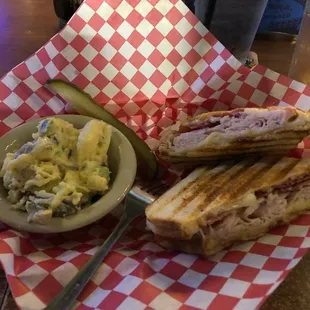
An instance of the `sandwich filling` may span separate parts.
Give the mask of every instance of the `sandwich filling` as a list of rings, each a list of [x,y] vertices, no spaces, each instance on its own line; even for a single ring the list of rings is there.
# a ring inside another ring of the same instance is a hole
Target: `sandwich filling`
[[[258,191],[255,193],[256,199],[256,203],[250,206],[245,206],[215,219],[210,220],[208,226],[202,230],[205,238],[210,238],[217,241],[222,244],[235,240],[240,240],[248,238],[248,236],[254,233],[257,234],[265,232],[268,228],[284,218],[288,213],[302,211],[297,207],[299,206],[303,207],[307,201],[310,201],[310,175],[306,178],[285,184],[273,188],[268,191]],[[289,210],[291,205],[295,209]]]
[[[179,130],[180,133],[175,136],[168,142],[171,149],[175,151],[180,151],[188,149],[186,148],[196,147],[200,144],[212,144],[223,143],[222,134],[225,134],[225,139],[233,138],[244,139],[254,136],[270,132],[283,128],[283,126],[287,121],[291,122],[296,119],[297,115],[293,110],[287,109],[276,109],[271,111],[261,110],[254,110],[234,111],[221,116],[212,116],[204,120],[202,119],[197,119],[187,122],[181,124]]]
[[[146,208],[147,227],[160,237],[168,248],[180,249],[190,253],[201,253],[208,255],[215,253],[237,241],[256,239],[272,228],[280,224],[287,223],[310,208],[310,159],[300,159],[285,157],[268,159],[264,157],[260,158],[255,158],[238,161],[229,161],[219,164],[197,168],[158,199]]]

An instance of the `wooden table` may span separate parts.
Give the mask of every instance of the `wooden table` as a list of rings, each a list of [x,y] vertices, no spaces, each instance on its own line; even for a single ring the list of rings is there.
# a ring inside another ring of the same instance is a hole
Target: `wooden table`
[[[58,24],[57,19],[53,11],[52,0],[0,0],[0,76],[1,76],[34,52],[40,47],[53,35],[57,32]],[[306,309],[310,309],[310,253],[302,261],[292,272],[263,306],[262,310],[285,310]],[[274,70],[283,74],[287,74],[294,47],[289,41],[255,41],[252,49],[259,54],[259,59],[260,63]],[[8,288],[4,273],[0,271],[0,310],[16,310],[17,308]]]

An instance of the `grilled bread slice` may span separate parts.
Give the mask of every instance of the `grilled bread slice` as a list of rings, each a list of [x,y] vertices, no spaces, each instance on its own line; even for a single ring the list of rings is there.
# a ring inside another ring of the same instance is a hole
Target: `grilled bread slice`
[[[310,208],[310,159],[299,159],[284,157],[272,157],[268,158],[252,158],[239,161],[229,161],[211,166],[198,168],[146,208],[147,227],[160,237],[166,247],[179,249],[188,252],[209,255],[229,246],[237,241],[254,239],[264,234],[270,229],[282,223],[286,223]]]
[[[179,162],[195,160],[213,160],[214,158],[233,157],[245,153],[261,155],[270,154],[280,154],[284,155],[290,150],[294,148],[310,134],[310,114],[298,110],[292,107],[273,107],[265,109],[247,108],[243,108],[227,111],[205,113],[193,118],[181,121],[167,128],[162,133],[158,153],[159,157],[172,162]]]

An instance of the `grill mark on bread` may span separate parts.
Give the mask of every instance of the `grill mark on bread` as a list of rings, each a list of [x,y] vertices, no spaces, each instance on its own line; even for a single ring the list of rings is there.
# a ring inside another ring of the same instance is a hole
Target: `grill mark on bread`
[[[174,160],[169,160],[174,163],[175,166],[180,165],[185,164],[183,165],[194,167],[198,165],[200,166],[204,164],[218,163],[218,156],[214,155],[216,156],[211,156],[207,159],[204,157],[198,157],[198,156],[193,158],[185,157],[181,157],[178,161],[176,158],[174,162]],[[231,160],[233,159],[237,161],[243,159],[246,154],[245,153],[241,153],[240,154],[236,154],[233,156],[231,155],[221,156],[222,161],[223,160]],[[281,157],[277,152],[273,152],[269,157],[274,157],[278,158]],[[279,153],[283,156],[283,151]],[[257,156],[261,156],[260,155],[257,151]]]
[[[234,145],[250,143],[266,143],[264,144],[269,143],[271,144],[275,142],[284,142],[297,140],[304,139],[305,135],[310,134],[310,130],[305,131],[295,132],[284,132],[280,135],[280,138],[275,141],[273,136],[269,138],[268,134],[261,137],[260,136],[250,137],[252,136],[237,139],[231,142],[230,145]]]
[[[242,162],[236,164],[230,169],[217,177],[214,183],[210,184],[208,184],[207,190],[204,192],[205,196],[200,205],[198,205],[194,213],[199,212],[205,210],[205,206],[207,206],[213,201],[221,195],[222,195],[223,191],[225,191],[227,186],[229,185],[233,178],[239,178],[248,168],[253,163],[254,159],[252,157],[251,159],[242,161]]]
[[[217,166],[210,170],[208,170],[199,178],[194,182],[192,183],[196,183],[193,188],[188,188],[185,190],[178,192],[178,195],[182,194],[182,192],[186,195],[185,199],[182,199],[182,203],[180,204],[178,208],[176,208],[173,214],[174,217],[188,205],[188,202],[192,201],[201,191],[202,188],[204,188],[204,185],[209,183],[214,181],[212,180],[216,180],[217,176],[221,174],[221,172],[226,170],[225,169],[229,166],[229,162],[225,164],[223,166],[219,167]]]
[[[156,210],[156,212],[160,212],[164,207],[176,199],[176,197],[180,195],[180,193],[184,193],[190,189],[194,185],[195,188],[195,184],[197,180],[197,178],[189,183],[183,188],[179,191],[177,192],[173,195],[167,200],[166,199],[165,204],[161,204],[163,205],[157,207]],[[168,217],[167,220],[170,220]]]
[[[220,198],[221,200],[228,201],[233,199],[237,199],[241,197],[246,194],[256,180],[262,178],[271,165],[275,164],[278,160],[275,158],[269,158],[264,161],[256,161],[253,165],[249,167],[245,167],[245,168],[239,176],[238,178],[238,182],[235,182],[228,192],[225,188],[223,191]]]
[[[173,155],[175,158],[180,157],[193,156],[194,153],[200,156],[208,156],[208,152],[213,154],[213,156],[220,154],[225,154],[228,152],[233,152],[237,153],[239,152],[246,153],[251,151],[254,152],[258,152],[261,150],[265,151],[266,150],[277,150],[278,148],[295,147],[299,143],[300,139],[290,139],[292,140],[284,139],[278,139],[280,140],[270,141],[270,143],[265,143],[262,141],[253,141],[245,143],[235,143],[234,145],[230,144],[225,147],[218,148],[210,146],[211,147],[206,147],[195,150],[183,152],[184,153],[177,153],[173,151],[169,151],[165,150],[161,152],[159,152],[158,156],[165,156]]]
[[[298,163],[299,159],[285,157],[280,160],[280,161],[269,167],[265,174],[260,178],[255,180],[255,182],[253,182],[253,187],[270,187],[271,182],[275,183],[278,181],[282,181],[294,168]]]
[[[238,113],[240,113],[252,110],[266,110],[270,111],[277,110],[280,108],[278,107],[268,107],[266,108],[237,108],[232,110],[226,111],[220,111],[206,112],[196,116],[192,117],[189,118],[180,122],[180,124],[186,126],[191,122],[196,119],[206,121],[210,118],[213,117],[219,117],[232,116]],[[297,111],[294,107],[283,107],[280,109],[285,110],[290,110],[290,111],[295,113],[295,115],[300,116],[299,115]],[[298,111],[302,114],[306,112]]]
[[[181,181],[161,196],[161,199],[165,202],[160,205],[157,204],[156,201],[149,206],[146,210],[146,214],[151,208],[152,212],[149,213],[150,216],[153,211],[153,213],[157,213],[163,209],[169,203],[174,202],[183,192],[183,194],[188,192],[191,193],[192,189],[196,187],[196,183],[197,181],[201,176],[199,173],[203,174],[204,173],[206,169],[212,169],[212,166],[209,166],[209,168],[200,168],[200,172],[199,170],[198,172],[198,176],[194,177],[194,179],[183,186],[182,184],[183,180]],[[181,186],[181,188],[173,193],[172,194],[173,190],[178,186]]]
[[[197,202],[197,205],[192,212],[187,215],[192,218],[201,208],[201,206],[204,206],[211,201],[215,199],[220,195],[222,190],[228,182],[237,175],[242,173],[242,171],[247,169],[247,165],[252,165],[255,159],[251,158],[243,161],[242,164],[234,162],[228,162],[224,165],[218,166],[211,170],[207,171],[196,181],[197,185],[194,191],[187,196],[182,202],[175,210],[176,211],[172,214],[176,217],[181,212],[188,207],[189,202]]]
[[[199,168],[202,174],[189,183],[185,182],[184,187],[177,191],[171,191],[172,196],[169,199],[167,203],[159,198],[156,203],[156,208],[152,209],[152,204],[148,208],[147,217],[150,222],[158,224],[158,228],[162,228],[169,236],[169,222],[173,225],[177,237],[182,235],[184,231],[187,239],[189,238],[191,233],[195,234],[200,227],[204,227],[213,217],[219,217],[224,214],[232,211],[232,203],[236,202],[235,210],[245,206],[244,194],[257,193],[260,191],[268,190],[280,186],[285,186],[289,183],[301,179],[310,174],[310,160],[284,157],[279,159],[275,157],[273,158],[259,158],[240,161],[232,161],[217,165],[212,168]],[[160,215],[160,211],[166,208],[169,210],[169,204],[174,202],[173,212],[167,213],[167,217]],[[177,198],[181,202],[174,203]],[[230,192],[226,189],[230,186]]]
[[[233,153],[231,152],[239,153],[237,152],[242,152],[243,154],[249,151],[254,151],[259,153],[261,149],[264,150],[275,150],[279,148],[284,148],[291,147],[292,145],[296,146],[297,140],[293,141],[288,141],[287,143],[281,144],[260,145],[250,144],[245,145],[238,148],[229,147],[225,149],[221,149],[207,148],[199,150],[191,151],[187,152],[187,154],[198,154],[202,156],[206,153],[214,153],[213,157],[214,156],[218,154],[225,154],[228,152]],[[182,156],[181,154],[180,157]]]
[[[224,146],[220,148],[215,148],[211,146],[198,149],[192,152],[203,153],[201,152],[212,151],[222,152],[231,151],[237,151],[250,148],[253,147],[258,148],[266,148],[282,146],[291,145],[295,145],[299,143],[300,139],[280,139],[278,140],[265,142],[260,140],[256,141],[237,141],[232,144],[230,144],[225,147]],[[189,151],[185,153],[193,153]],[[260,149],[256,149],[257,152]]]
[[[218,151],[219,150],[213,150],[202,152],[198,151],[188,152],[186,155],[187,158],[193,158],[198,157],[203,158],[204,156],[206,161],[208,158],[208,152],[211,156],[209,157],[223,156],[243,154],[243,155],[255,153],[259,154],[259,155],[264,153],[267,151],[271,151],[274,153],[279,153],[283,154],[283,152],[287,150],[291,150],[295,148],[297,144],[295,142],[294,144],[280,145],[276,145],[256,148],[256,147],[251,148],[239,149],[230,149]],[[182,156],[178,156],[178,158],[183,158]],[[177,156],[174,158],[177,159]],[[171,155],[170,153],[169,156]]]

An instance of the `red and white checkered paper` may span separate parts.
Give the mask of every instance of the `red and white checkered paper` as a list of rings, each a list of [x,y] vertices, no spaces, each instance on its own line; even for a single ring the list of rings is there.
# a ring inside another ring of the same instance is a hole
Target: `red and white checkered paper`
[[[71,81],[89,93],[117,117],[131,127],[151,145],[155,144],[162,128],[181,118],[208,110],[223,110],[233,107],[256,107],[276,105],[284,106],[291,105],[307,111],[310,106],[310,88],[261,66],[257,66],[251,71],[240,64],[197,19],[180,0],[105,0],[86,0],[66,27],[37,52],[6,75],[0,81],[0,129],[1,135],[29,119],[64,113],[64,102],[43,86],[48,78],[62,78]],[[310,244],[310,215],[304,215],[290,225],[278,228],[260,239],[237,246],[207,259],[182,253],[166,251],[153,241],[152,235],[144,230],[145,222],[143,218],[126,233],[104,261],[100,269],[79,297],[76,309],[226,309],[247,310],[256,309],[274,290],[307,251]],[[16,302],[23,309],[43,309],[92,255],[117,223],[117,218],[109,215],[99,222],[79,230],[59,235],[32,235],[5,228],[0,234],[0,258]],[[308,155],[306,142],[295,151],[295,155]]]

